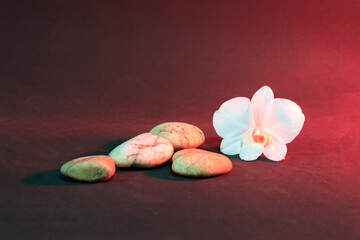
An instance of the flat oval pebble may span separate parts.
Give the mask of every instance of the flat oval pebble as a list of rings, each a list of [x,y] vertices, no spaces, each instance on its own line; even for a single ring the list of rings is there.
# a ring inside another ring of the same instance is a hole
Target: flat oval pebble
[[[115,165],[118,167],[131,167],[148,168],[157,166],[162,164],[170,159],[174,151],[172,144],[166,139],[152,133],[143,133],[123,143],[110,152],[109,156],[114,159]]]
[[[205,140],[205,136],[201,129],[193,125],[185,123],[179,122],[167,122],[159,125],[153,128],[150,132],[158,135],[170,141],[173,145],[175,150],[190,148],[195,148],[201,145]]]
[[[231,160],[222,154],[210,152],[205,150],[197,149],[185,149],[177,152],[173,155],[172,160],[172,171],[179,175],[193,177],[207,177],[214,176],[226,173],[232,171],[232,164]]]
[[[104,180],[109,178],[113,176],[116,170],[115,164],[113,159],[108,156],[102,155],[97,155],[93,156],[88,156],[74,159],[65,163],[61,168],[61,173],[66,176],[76,180],[90,182],[94,182]]]

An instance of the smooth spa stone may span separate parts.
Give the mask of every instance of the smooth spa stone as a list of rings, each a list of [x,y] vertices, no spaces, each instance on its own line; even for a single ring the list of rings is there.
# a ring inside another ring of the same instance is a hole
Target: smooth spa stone
[[[147,168],[154,167],[160,165],[164,163],[170,159],[174,151],[172,144],[166,139],[152,133],[143,133],[123,143],[110,152],[109,156],[114,159],[115,165],[118,167],[130,167]]]
[[[179,122],[167,122],[159,125],[153,128],[150,132],[158,135],[169,140],[173,144],[175,151],[188,148],[195,148],[201,145],[205,140],[205,136],[201,129],[193,125],[185,123]]]
[[[113,159],[108,156],[102,155],[95,155],[93,156],[88,156],[74,159],[65,163],[61,168],[61,173],[66,176],[76,180],[88,182],[95,182],[108,179],[112,177],[116,170],[115,164]]]
[[[205,150],[197,149],[185,149],[177,152],[173,155],[172,160],[172,171],[179,175],[193,177],[207,177],[214,176],[230,172],[232,169],[232,164],[231,160],[222,154],[210,152]]]

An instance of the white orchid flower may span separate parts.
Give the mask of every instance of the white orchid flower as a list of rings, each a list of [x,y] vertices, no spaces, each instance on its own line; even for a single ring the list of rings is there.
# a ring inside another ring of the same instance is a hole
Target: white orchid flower
[[[245,97],[237,97],[229,100],[222,104],[219,109],[214,113],[213,120],[213,125],[218,135],[223,138],[220,147],[221,152],[227,155],[234,155],[239,154],[241,159],[248,161],[255,160],[263,153],[269,159],[275,161],[279,161],[285,158],[287,152],[287,148],[286,144],[292,142],[302,129],[305,119],[301,109],[296,103],[287,99],[275,98],[273,92],[270,87],[264,86],[253,95],[251,101]]]

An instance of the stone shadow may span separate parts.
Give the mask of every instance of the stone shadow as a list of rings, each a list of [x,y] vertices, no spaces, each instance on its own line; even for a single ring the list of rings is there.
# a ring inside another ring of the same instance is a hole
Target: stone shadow
[[[92,183],[81,182],[73,180],[61,174],[60,169],[52,169],[54,170],[49,170],[36,173],[35,173],[24,178],[22,180],[23,183],[33,185],[43,185],[54,186],[75,185],[85,185],[90,184]]]

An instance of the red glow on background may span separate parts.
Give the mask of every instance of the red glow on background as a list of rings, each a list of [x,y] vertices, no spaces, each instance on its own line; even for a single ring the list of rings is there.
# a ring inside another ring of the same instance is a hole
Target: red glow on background
[[[25,2],[9,1],[1,7],[0,42],[0,101],[1,151],[2,167],[0,178],[3,184],[0,198],[3,239],[29,238],[29,231],[36,237],[58,238],[90,236],[164,239],[176,236],[180,238],[253,239],[359,239],[360,165],[358,160],[360,140],[359,120],[360,34],[360,2],[348,0],[290,1],[102,1],[68,2],[55,1]],[[195,181],[175,178],[166,167],[149,171],[119,171],[109,183],[97,185],[77,185],[61,180],[55,171],[66,160],[92,153],[108,153],[115,144],[150,129],[160,123],[170,121],[182,121],[198,125],[207,136],[203,148],[218,150],[220,142],[211,124],[212,114],[224,101],[237,96],[250,96],[263,85],[270,85],[276,96],[293,100],[301,107],[306,117],[304,128],[295,141],[289,144],[286,160],[280,163],[271,163],[263,159],[248,164],[233,156],[234,170],[224,177]]]

